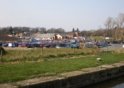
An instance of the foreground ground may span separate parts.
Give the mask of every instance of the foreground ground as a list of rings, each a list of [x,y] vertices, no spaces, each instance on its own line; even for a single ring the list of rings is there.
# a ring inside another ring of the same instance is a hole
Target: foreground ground
[[[27,79],[39,77],[44,76],[53,75],[57,75],[61,73],[66,72],[77,70],[84,68],[92,67],[101,65],[106,64],[110,64],[122,61],[124,61],[124,50],[119,50],[108,52],[104,52],[98,49],[42,49],[28,49],[30,50],[17,49],[9,50],[11,49],[7,50],[8,53],[5,56],[1,57],[0,70],[0,83],[4,83],[17,81]],[[97,58],[102,58],[99,60],[97,60]]]

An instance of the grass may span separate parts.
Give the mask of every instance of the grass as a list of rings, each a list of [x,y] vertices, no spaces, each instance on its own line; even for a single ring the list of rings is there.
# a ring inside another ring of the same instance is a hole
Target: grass
[[[46,49],[48,48],[41,50],[43,49],[38,48],[34,49],[36,48],[32,49],[26,50],[7,50],[8,54],[7,52],[7,55],[3,56],[1,59],[2,62],[18,62],[33,61],[46,60],[50,58],[59,58],[67,56],[65,57],[67,57],[85,54],[86,55],[92,54],[96,54],[96,50],[94,49],[68,49],[70,48],[62,49],[64,48],[60,49],[54,49],[56,48]],[[97,51],[99,51],[98,48]]]
[[[64,72],[76,70],[84,67],[89,67],[89,65],[91,66],[92,60],[92,59],[87,60],[79,59],[75,60],[77,59],[60,59],[62,60],[58,59],[60,60],[47,61],[43,62],[27,63],[14,64],[10,64],[0,65],[0,82],[7,82],[5,81],[10,82],[15,81],[27,78],[32,78],[34,76],[36,77],[40,75],[41,76],[51,75],[55,75],[59,73]],[[86,64],[89,63],[90,63],[90,64]]]
[[[18,63],[11,63],[5,62],[0,64],[0,83],[4,83],[13,82],[26,79],[37,77],[52,75],[58,75],[60,73],[72,71],[77,70],[81,70],[79,69],[85,68],[97,66],[104,64],[111,64],[117,62],[123,61],[124,59],[124,54],[122,53],[108,52],[104,52],[97,54],[95,53],[94,55],[94,50],[92,51],[88,50],[84,52],[83,50],[76,51],[77,54],[76,55],[73,51],[73,54],[70,50],[69,54],[75,58],[71,58],[70,56],[62,56],[62,59],[60,56],[64,54],[68,54],[66,53],[68,52],[64,53],[64,49],[63,52],[58,52],[58,53],[56,57],[50,57],[56,59],[51,60],[43,61],[36,62],[38,61],[28,62],[22,62],[22,61]],[[48,54],[47,56],[52,55],[53,55],[55,51],[51,52],[51,51],[48,52],[47,50]],[[35,53],[33,50],[33,53],[31,52],[27,52],[23,51],[26,53],[32,53],[32,54],[34,53],[38,55],[39,55],[37,50]],[[102,59],[103,60],[98,62],[96,59],[98,57]],[[14,54],[13,52],[17,53],[16,54],[19,53],[14,51],[12,52],[9,54],[12,55]],[[10,56],[9,55],[8,53],[8,56],[4,56],[6,57]],[[19,55],[24,55],[20,53]],[[23,59],[23,60],[25,59],[21,58],[19,59]],[[27,57],[26,57],[27,59],[29,58]],[[10,62],[12,62],[11,59]],[[42,55],[41,57],[43,58]],[[50,52],[50,54],[48,53]],[[82,53],[84,54],[81,54]],[[11,57],[12,59],[12,56]],[[66,59],[63,59],[64,58]]]

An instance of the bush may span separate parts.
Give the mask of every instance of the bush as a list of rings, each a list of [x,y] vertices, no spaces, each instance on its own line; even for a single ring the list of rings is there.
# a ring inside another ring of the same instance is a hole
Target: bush
[[[6,54],[7,53],[4,48],[0,46],[0,55],[2,56]]]

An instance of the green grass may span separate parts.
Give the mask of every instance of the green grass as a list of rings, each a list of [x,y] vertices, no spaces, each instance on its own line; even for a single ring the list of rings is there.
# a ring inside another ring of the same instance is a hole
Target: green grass
[[[17,81],[31,78],[45,76],[52,75],[56,75],[60,73],[72,71],[77,70],[81,70],[79,69],[85,68],[97,66],[104,64],[111,64],[117,62],[123,61],[124,59],[124,54],[122,53],[102,52],[104,53],[100,53],[97,55],[82,55],[82,57],[80,57],[73,55],[75,56],[74,58],[70,58],[64,57],[65,59],[62,58],[45,61],[35,62],[27,62],[11,63],[13,64],[9,63],[1,63],[0,66],[0,83],[14,82]],[[97,56],[98,57],[102,59],[102,61],[96,61]],[[81,56],[81,54],[79,55]]]

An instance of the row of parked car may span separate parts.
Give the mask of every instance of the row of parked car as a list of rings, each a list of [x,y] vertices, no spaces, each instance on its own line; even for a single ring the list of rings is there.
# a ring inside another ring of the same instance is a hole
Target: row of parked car
[[[16,42],[8,43],[0,42],[0,46],[5,47],[18,47],[18,43]]]
[[[41,47],[52,48],[79,48],[79,42],[74,41],[72,42],[64,42],[60,41],[62,42],[52,41],[54,42],[48,41],[43,41],[41,42],[37,41],[33,41],[31,42],[0,42],[0,46],[5,47],[23,47],[32,48],[36,47],[43,48]]]
[[[30,42],[26,44],[26,47],[31,48],[36,47],[40,47],[53,48],[79,48],[79,42],[49,42],[45,43],[35,42]]]
[[[99,41],[97,42],[87,42],[85,43],[85,47],[91,48],[94,47],[103,48],[104,47],[111,46],[111,43],[106,41]]]
[[[54,41],[50,42],[52,41],[41,41],[43,42],[37,41],[34,41],[30,42],[19,42],[5,43],[0,42],[0,46],[7,47],[23,47],[32,48],[36,47],[43,48],[43,47],[50,48],[79,48],[80,46],[80,42],[76,41],[65,41],[67,42],[63,41],[59,42]],[[101,41],[97,42],[89,41],[91,42],[86,42],[84,43],[84,47],[90,48],[97,47],[102,48],[100,47],[105,47],[110,45],[111,44],[105,41]]]

